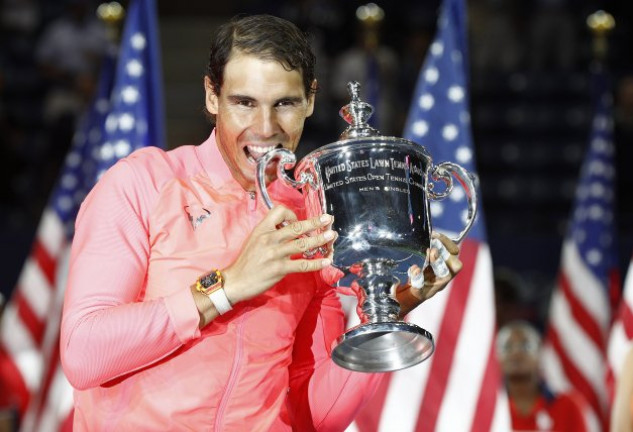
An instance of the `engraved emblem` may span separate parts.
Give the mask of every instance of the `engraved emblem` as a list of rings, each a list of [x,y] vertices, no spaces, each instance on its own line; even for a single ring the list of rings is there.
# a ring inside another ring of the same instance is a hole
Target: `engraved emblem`
[[[194,230],[196,230],[205,220],[211,216],[211,212],[205,208],[198,204],[193,204],[191,205],[185,206],[184,210],[188,213],[188,217],[191,223]]]

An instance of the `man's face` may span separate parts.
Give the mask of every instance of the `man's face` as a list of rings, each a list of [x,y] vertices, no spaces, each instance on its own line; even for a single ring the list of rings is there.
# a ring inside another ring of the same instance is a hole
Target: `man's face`
[[[500,341],[499,352],[499,358],[504,374],[509,378],[517,377],[530,378],[538,375],[539,357],[539,347],[537,342],[529,336],[525,330],[520,328],[513,328],[510,332],[508,337],[504,341]]]
[[[216,115],[216,135],[218,147],[233,176],[246,191],[254,191],[256,186],[256,170],[257,160],[268,151],[276,147],[283,147],[294,152],[302,133],[305,119],[312,114],[314,105],[314,95],[306,96],[302,76],[299,70],[288,71],[277,61],[264,59],[234,51],[225,67],[223,84],[219,96],[214,93],[209,79],[205,78],[206,107],[210,113]],[[273,180],[276,174],[276,164],[267,169],[267,181]]]

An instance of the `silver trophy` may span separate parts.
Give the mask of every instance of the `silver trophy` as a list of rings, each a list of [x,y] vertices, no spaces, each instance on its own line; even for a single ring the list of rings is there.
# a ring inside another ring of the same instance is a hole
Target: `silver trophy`
[[[295,154],[285,149],[275,149],[261,158],[258,164],[258,185],[262,199],[270,209],[273,205],[265,185],[265,169],[272,160],[278,160],[278,177],[290,186],[303,192],[308,218],[327,213],[334,216],[333,228],[339,235],[333,246],[333,264],[346,275],[339,283],[345,286],[354,283],[360,287],[360,324],[348,330],[335,341],[332,353],[333,360],[342,367],[362,372],[386,372],[410,367],[428,358],[434,350],[433,336],[417,325],[399,320],[400,307],[394,292],[401,281],[407,281],[407,270],[414,265],[424,268],[428,263],[427,250],[430,246],[432,227],[428,200],[439,200],[449,196],[453,186],[453,175],[466,191],[468,212],[466,226],[453,241],[460,242],[473,224],[477,209],[476,191],[473,177],[459,165],[449,162],[433,165],[431,157],[424,147],[406,139],[382,135],[366,123],[374,109],[359,98],[359,83],[347,83],[352,101],[340,110],[340,114],[349,124],[338,141],[321,147],[302,158],[295,170],[295,180],[284,171],[296,166]],[[445,188],[438,193],[429,180],[445,182]],[[325,250],[314,250],[307,255],[324,254]]]

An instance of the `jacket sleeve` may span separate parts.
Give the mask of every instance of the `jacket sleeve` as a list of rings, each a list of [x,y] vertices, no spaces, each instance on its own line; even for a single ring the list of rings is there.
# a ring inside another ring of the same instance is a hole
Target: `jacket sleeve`
[[[297,329],[292,363],[290,369],[289,405],[294,428],[303,431],[342,431],[351,423],[358,412],[374,393],[384,375],[349,371],[336,365],[330,358],[332,342],[344,332],[344,316],[339,298],[333,288],[319,280],[320,288],[307,310]]]
[[[169,296],[149,301],[141,301],[145,287],[150,245],[148,237],[148,209],[157,193],[155,184],[147,179],[140,179],[129,161],[123,160],[110,169],[99,181],[83,203],[76,221],[76,230],[72,246],[61,328],[60,352],[63,368],[71,384],[79,390],[98,386],[147,366],[163,358],[200,333],[198,329],[199,316],[189,289],[179,289]]]

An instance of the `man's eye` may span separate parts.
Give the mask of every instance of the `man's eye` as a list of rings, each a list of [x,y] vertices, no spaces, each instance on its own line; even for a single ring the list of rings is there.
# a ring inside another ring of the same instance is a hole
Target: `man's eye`
[[[254,105],[253,101],[245,99],[243,100],[238,100],[237,103],[238,105],[246,107],[253,107]]]
[[[290,107],[295,105],[296,104],[292,101],[288,100],[282,100],[283,101],[279,101],[277,104],[278,107]]]

